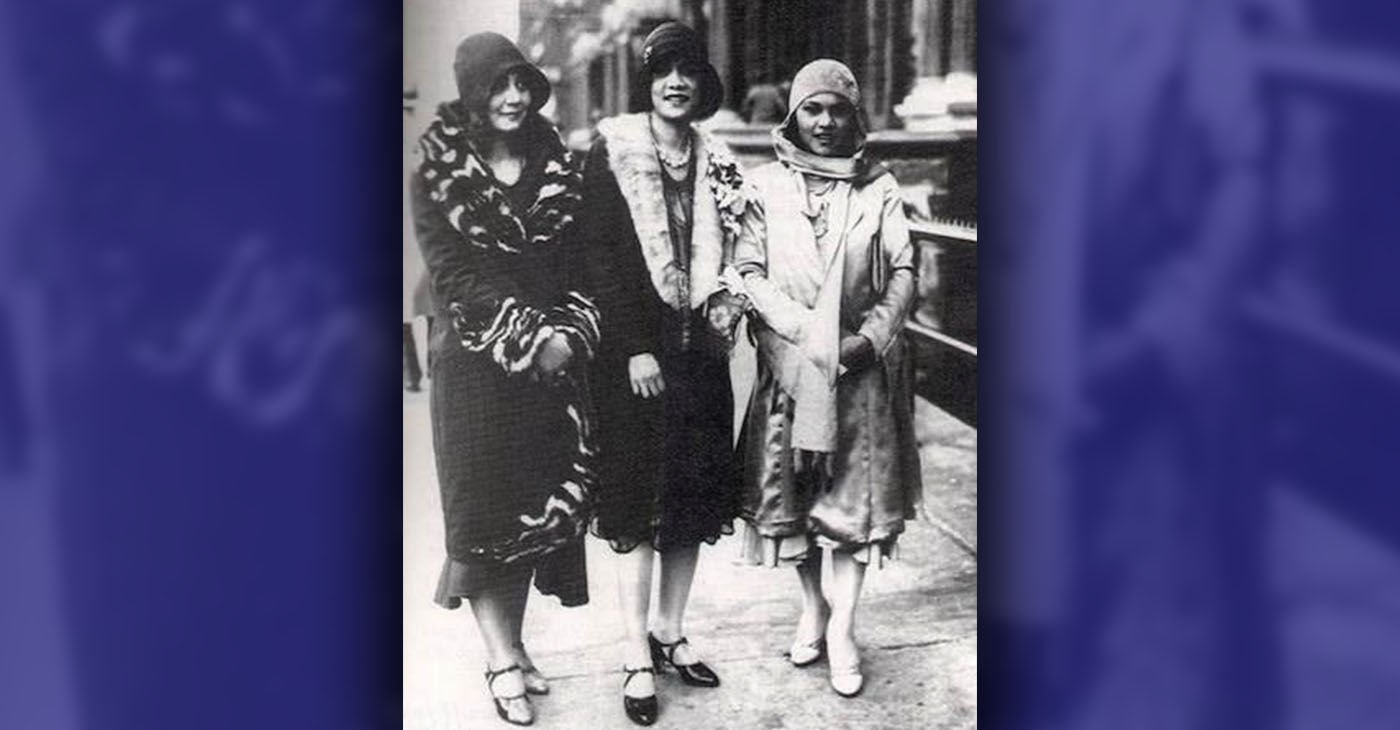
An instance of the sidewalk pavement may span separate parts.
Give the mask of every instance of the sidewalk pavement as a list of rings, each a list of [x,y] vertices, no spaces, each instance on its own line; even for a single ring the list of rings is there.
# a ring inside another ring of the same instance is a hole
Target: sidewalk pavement
[[[801,728],[805,730],[974,728],[976,724],[976,432],[921,400],[917,412],[926,495],[920,518],[911,522],[900,544],[900,560],[868,571],[857,626],[867,684],[859,698],[841,699],[827,686],[825,662],[800,670],[784,659],[798,612],[797,580],[794,572],[736,565],[738,540],[730,537],[703,549],[687,615],[686,633],[724,682],[717,690],[683,686],[673,672],[660,675],[657,686],[662,708],[656,729],[731,730]],[[404,552],[403,657],[405,730],[509,727],[496,716],[481,676],[486,658],[468,608],[448,612],[430,600],[443,557],[441,523],[425,392],[404,396]],[[589,537],[590,604],[566,610],[551,598],[532,593],[523,633],[536,663],[551,681],[551,695],[534,699],[538,728],[634,728],[622,711],[619,642],[624,631],[615,613],[616,587],[608,546]]]

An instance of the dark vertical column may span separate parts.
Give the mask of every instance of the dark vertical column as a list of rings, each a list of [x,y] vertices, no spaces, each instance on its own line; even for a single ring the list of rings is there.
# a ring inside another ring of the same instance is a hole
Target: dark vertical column
[[[729,15],[729,0],[712,0],[711,7],[710,22],[707,27],[707,39],[709,57],[725,87],[725,106],[731,108],[737,107],[740,100],[735,96],[736,92],[730,76],[731,63],[729,45],[730,36]]]
[[[789,73],[794,73],[801,64],[816,58],[834,58],[849,62],[852,58],[848,53],[850,28],[849,21],[849,3],[845,0],[824,0],[808,13],[808,53],[796,67],[789,69]]]
[[[975,0],[952,0],[951,27],[949,42],[949,72],[976,72],[976,11]]]
[[[942,76],[948,72],[944,59],[944,50],[947,44],[946,29],[943,21],[950,0],[916,0],[922,7],[922,15],[919,20],[919,30],[924,34],[919,54],[919,76]]]
[[[619,108],[624,111],[632,111],[639,110],[640,99],[633,98],[633,91],[636,86],[637,76],[640,72],[639,65],[639,46],[642,39],[631,35],[626,42],[618,47],[618,74]]]
[[[740,104],[748,86],[755,54],[754,38],[755,30],[754,22],[755,10],[755,3],[730,0],[726,3],[727,16],[725,26],[729,35],[727,43],[730,65],[724,78],[728,87],[727,93],[736,106]]]
[[[904,99],[913,86],[915,77],[918,75],[914,53],[914,37],[912,25],[913,3],[917,0],[894,0],[891,4],[890,31],[890,75],[889,94],[885,108],[887,115],[887,126],[893,126],[896,120],[892,112],[894,106]]]
[[[630,48],[624,43],[615,48],[613,52],[612,70],[613,86],[612,103],[616,114],[631,112],[631,103],[629,67]]]
[[[600,58],[602,84],[602,111],[605,116],[613,116],[619,113],[619,109],[617,105],[616,84],[616,74],[614,68],[616,55],[615,51],[610,51]]]
[[[736,87],[734,92],[736,96],[743,94],[754,81],[757,75],[761,71],[764,52],[764,39],[765,29],[764,16],[767,11],[767,0],[756,1],[744,3],[744,57],[745,61],[740,85]]]
[[[771,78],[788,53],[787,45],[791,40],[793,18],[801,12],[780,0],[771,0],[765,3],[765,26],[761,44],[764,51],[763,60],[757,75],[750,78],[750,83],[756,83],[764,79]]]
[[[866,78],[862,85],[867,113],[874,128],[885,128],[888,109],[889,82],[888,65],[889,25],[888,4],[883,0],[868,0],[867,28],[869,51],[865,56]]]
[[[692,27],[702,39],[708,39],[710,34],[709,22],[704,12],[705,0],[682,0],[681,14],[684,22]]]
[[[950,54],[952,43],[952,18],[954,14],[953,5],[958,0],[940,0],[937,17],[935,21],[939,37],[939,44],[935,51],[937,55],[939,67],[938,75],[945,76],[951,71]]]
[[[595,57],[588,64],[588,112],[591,113],[595,109],[605,116],[608,111],[606,89],[606,60],[602,57]]]
[[[856,76],[858,84],[863,88],[867,85],[869,77],[866,60],[870,48],[867,6],[870,0],[849,0],[847,5],[846,24],[847,33],[844,60]],[[869,115],[869,103],[864,105]]]

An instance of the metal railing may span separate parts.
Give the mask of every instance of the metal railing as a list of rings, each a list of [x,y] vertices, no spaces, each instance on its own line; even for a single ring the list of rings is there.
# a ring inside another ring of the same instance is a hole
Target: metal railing
[[[973,428],[977,427],[977,283],[977,228],[955,221],[912,223],[909,231],[919,249],[921,270],[919,300],[906,325],[905,334],[915,354],[916,393],[923,399]]]
[[[951,349],[965,356],[978,357],[975,337],[967,337],[969,324],[975,333],[975,316],[977,295],[976,262],[977,228],[952,219],[909,224],[911,236],[920,250],[921,260],[939,267],[934,288],[926,289],[921,285],[920,300],[906,325],[906,331],[915,338],[934,345]],[[948,328],[949,320],[957,316],[948,310],[972,313],[973,319],[959,328]],[[942,311],[932,311],[932,322],[928,321],[929,308]],[[953,266],[941,267],[942,262],[955,262]]]

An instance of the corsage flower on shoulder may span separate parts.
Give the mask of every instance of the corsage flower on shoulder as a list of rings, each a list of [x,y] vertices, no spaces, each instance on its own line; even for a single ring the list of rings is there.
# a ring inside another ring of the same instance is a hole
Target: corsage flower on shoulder
[[[707,140],[707,149],[710,151],[707,176],[718,207],[722,225],[727,234],[737,238],[742,229],[742,219],[747,203],[743,177],[737,162],[724,145]]]

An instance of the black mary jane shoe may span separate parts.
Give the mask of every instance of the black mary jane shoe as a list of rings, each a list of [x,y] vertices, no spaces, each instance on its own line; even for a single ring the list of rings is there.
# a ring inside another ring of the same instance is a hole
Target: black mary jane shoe
[[[698,687],[712,688],[720,686],[720,681],[716,673],[703,662],[697,662],[686,665],[677,665],[673,659],[676,649],[683,644],[688,644],[688,640],[683,637],[675,642],[669,643],[662,642],[649,633],[648,638],[653,662],[659,667],[663,667],[668,664],[675,669],[683,682],[688,685]]]
[[[514,645],[522,659],[520,663],[526,692],[531,695],[549,695],[550,688],[546,678],[533,664],[532,660],[526,659],[526,653],[522,642],[518,642]]]
[[[505,705],[507,701],[524,698],[528,701],[527,694],[523,693],[511,696],[501,696],[496,694],[493,686],[496,679],[508,673],[521,671],[521,667],[517,664],[513,664],[507,667],[497,670],[488,670],[484,672],[488,690],[492,698],[498,716],[507,723],[520,726],[532,725],[534,721],[533,712],[530,717],[524,720],[517,720],[512,718]]]
[[[649,673],[655,675],[653,667],[628,668],[624,665],[623,670],[626,676],[623,683],[624,694],[623,699],[624,710],[627,716],[633,723],[643,726],[650,726],[656,722],[659,712],[659,705],[655,693],[648,697],[638,698],[626,695],[625,691],[628,683],[639,673]]]

